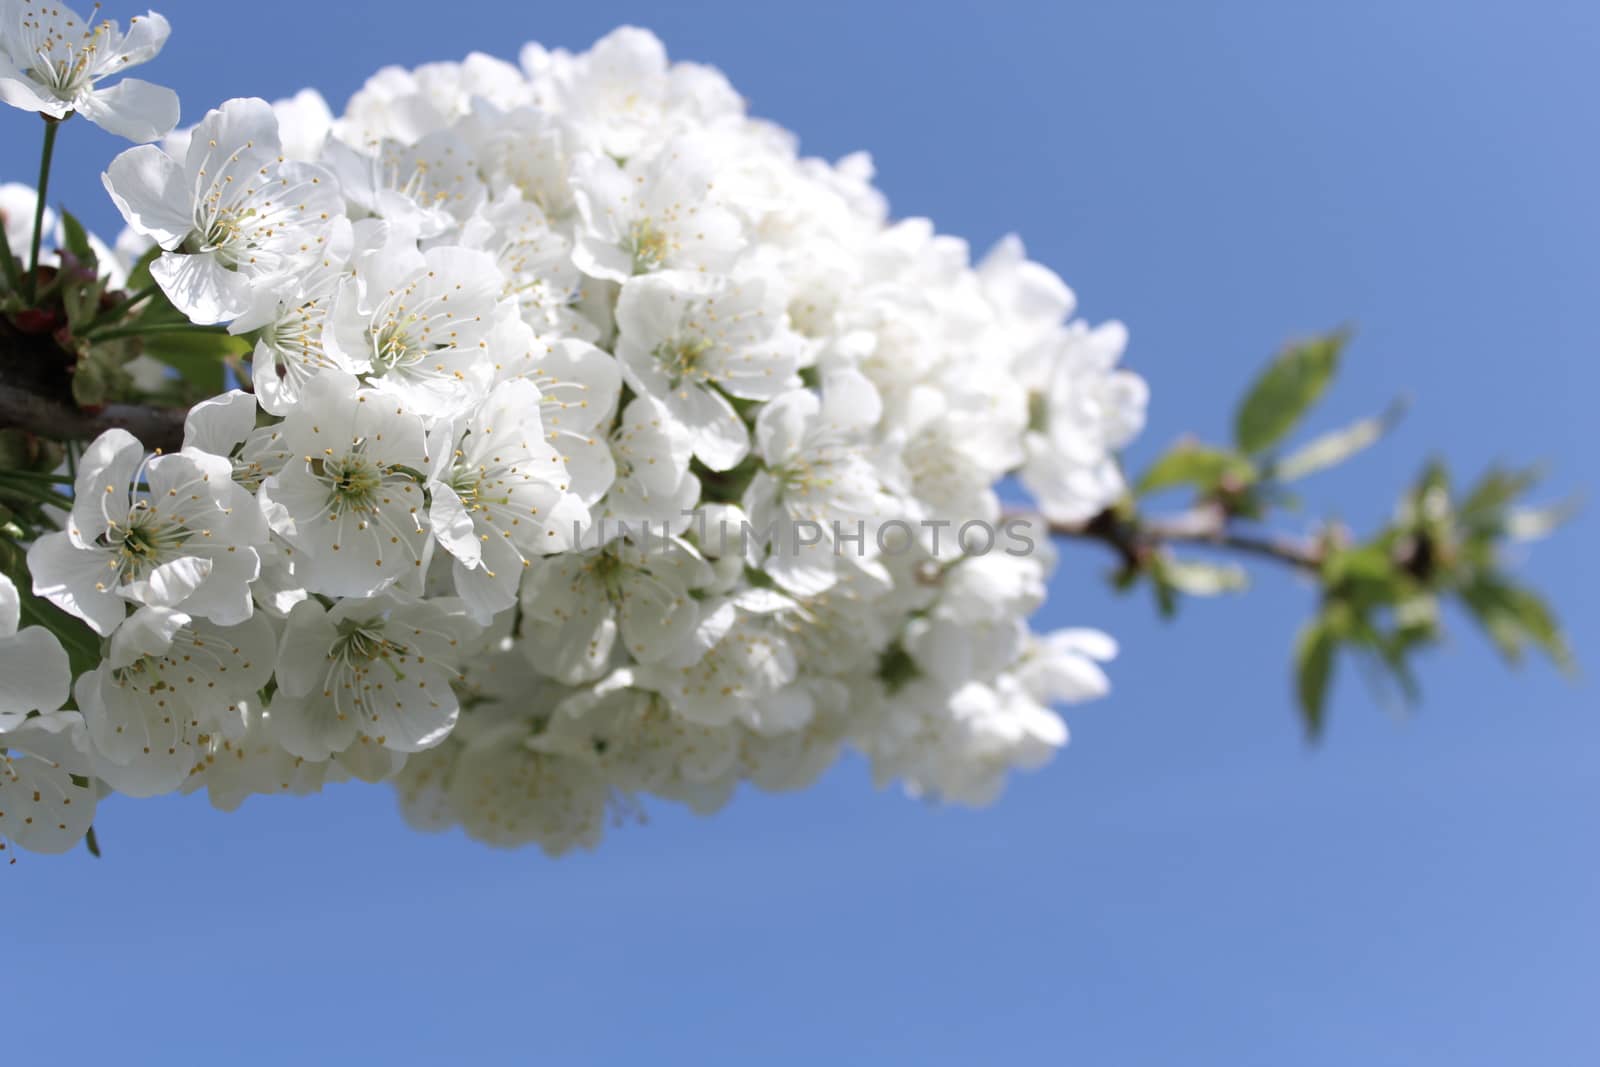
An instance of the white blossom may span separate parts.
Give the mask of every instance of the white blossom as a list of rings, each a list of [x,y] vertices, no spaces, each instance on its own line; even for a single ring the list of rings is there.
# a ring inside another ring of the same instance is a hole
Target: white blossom
[[[208,113],[191,135],[183,164],[152,145],[131,149],[114,159],[104,177],[105,187],[131,227],[155,240],[164,250],[150,271],[172,302],[196,323],[220,323],[248,311],[254,289],[273,280],[292,281],[295,275],[322,258],[343,203],[331,173],[318,165],[286,160],[281,154],[276,118],[270,106],[260,99],[235,99]]]
[[[432,549],[422,482],[431,466],[423,421],[390,398],[357,386],[353,377],[327,371],[311,382],[299,407],[280,425],[281,446],[292,458],[260,486],[261,501],[272,530],[292,546],[295,577],[311,591],[332,596],[370,596],[400,581],[417,586]]]
[[[783,314],[770,285],[758,278],[736,280],[673,271],[632,279],[623,287],[617,306],[618,335],[617,354],[627,380],[635,390],[660,402],[672,420],[689,432],[694,453],[712,470],[729,470],[749,452],[749,431],[730,399],[769,400],[796,384],[797,354],[792,336],[783,328]]]
[[[462,644],[474,631],[459,606],[440,600],[425,601],[389,592],[371,599],[346,598],[329,611],[312,599],[298,605],[287,620],[277,674],[280,689],[269,708],[279,739],[292,754],[308,760],[324,760],[360,741],[398,752],[416,752],[439,743],[448,735],[460,708],[451,687]]]
[[[912,794],[972,805],[994,800],[1011,771],[1041,766],[1068,738],[1056,706],[1103,697],[1116,644],[1094,629],[1032,630],[1056,560],[1042,531],[1008,541],[1000,487],[1020,482],[1047,518],[1082,522],[1125,493],[1117,454],[1142,427],[1148,391],[1120,362],[1126,331],[1080,321],[1068,286],[1009,237],[981,260],[926,219],[893,220],[864,152],[833,162],[801,157],[794,135],[755,117],[716,69],[672,60],[649,32],[625,26],[578,53],[527,45],[515,66],[488,56],[376,72],[338,115],[311,89],[277,102],[236,98],[172,133],[163,90],[99,78],[155,54],[167,33],[158,15],[95,28],[34,0],[0,0],[0,99],[59,117],[74,109],[145,144],[115,157],[103,182],[129,226],[111,247],[91,236],[108,287],[121,288],[152,245],[151,275],[180,314],[250,346],[248,381],[191,405],[180,451],[154,456],[119,429],[75,455],[69,506],[21,533],[33,594],[76,618],[63,618],[0,580],[0,843],[58,851],[83,838],[99,795],[204,791],[225,810],[257,794],[310,794],[335,781],[394,782],[408,822],[504,846],[534,843],[553,854],[595,845],[607,824],[661,798],[709,814],[741,788],[800,789],[850,749]],[[0,185],[0,218],[15,256],[32,241],[33,189]],[[149,342],[126,372],[153,392],[175,384]],[[132,334],[173,314],[157,294],[125,313]]]
[[[265,617],[258,614],[239,626],[221,627],[168,608],[146,606],[132,616],[113,636],[104,664],[78,678],[73,691],[95,746],[95,773],[121,792],[141,797],[174,791],[187,778],[199,758],[199,750],[215,735],[238,737],[244,733],[243,706],[272,675],[276,652],[274,631]]]
[[[179,101],[173,90],[133,78],[123,78],[113,85],[101,87],[100,81],[153,58],[162,50],[171,29],[165,18],[153,12],[130,19],[125,33],[114,20],[88,21],[56,0],[0,0],[0,102],[59,120],[76,112],[109,132],[136,142],[149,142],[168,134],[179,118]]]
[[[121,624],[127,603],[177,609],[226,625],[242,622],[253,612],[249,585],[261,573],[257,546],[266,541],[266,525],[256,500],[235,484],[229,460],[195,449],[148,458],[139,442],[124,430],[109,430],[90,445],[79,464],[74,503],[65,532],[43,535],[28,552],[35,592],[88,622],[99,634],[108,635]]]
[[[537,387],[525,379],[515,379],[499,384],[468,420],[454,448],[445,455],[437,477],[430,481],[430,522],[442,547],[454,557],[453,573],[457,591],[479,622],[488,623],[496,614],[515,605],[524,570],[533,559],[575,547],[588,525],[588,514],[580,499],[572,494],[563,459],[544,438],[539,417],[540,399]]]

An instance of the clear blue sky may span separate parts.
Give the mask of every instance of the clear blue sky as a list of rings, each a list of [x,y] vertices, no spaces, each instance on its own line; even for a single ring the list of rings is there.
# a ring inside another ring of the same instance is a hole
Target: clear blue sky
[[[800,796],[748,796],[710,822],[660,807],[592,854],[556,862],[406,830],[387,789],[345,788],[312,800],[258,799],[226,817],[198,798],[107,803],[99,823],[107,857],[29,858],[0,874],[6,920],[0,988],[7,1062],[215,1063],[354,1062],[817,1064],[1573,1065],[1600,1062],[1600,727],[1593,684],[1538,667],[1513,676],[1467,631],[1424,665],[1425,706],[1408,718],[1377,708],[1354,676],[1340,678],[1324,745],[1303,745],[1288,699],[1288,646],[1309,598],[1291,579],[1267,573],[1246,600],[1198,605],[1175,627],[1100,590],[1101,557],[1071,550],[1041,622],[1102,624],[1124,642],[1112,699],[1072,714],[1073,745],[985,813],[940,810],[874,791],[855,761]],[[1412,393],[1414,412],[1383,452],[1321,481],[1314,494],[1357,523],[1374,517],[1433,448],[1472,473],[1494,459],[1547,459],[1556,485],[1591,490],[1589,514],[1532,555],[1524,573],[1552,591],[1587,668],[1600,656],[1594,556],[1600,276],[1600,6],[1582,3],[980,3],[864,4],[415,2],[222,4],[175,0],[172,45],[148,74],[181,92],[186,122],[229,95],[279,96],[312,82],[337,105],[375,68],[488,51],[510,57],[526,38],[577,48],[625,20],[655,28],[676,55],[721,65],[758,112],[798,131],[813,154],[871,149],[897,215],[925,214],[980,247],[1014,229],[1074,286],[1087,316],[1125,318],[1155,398],[1141,459],[1186,429],[1220,436],[1239,385],[1284,336],[1353,321],[1359,337],[1323,425]],[[112,211],[92,179],[116,145],[77,122],[64,132],[59,195],[109,229]],[[36,125],[5,113],[3,179],[32,175]]]

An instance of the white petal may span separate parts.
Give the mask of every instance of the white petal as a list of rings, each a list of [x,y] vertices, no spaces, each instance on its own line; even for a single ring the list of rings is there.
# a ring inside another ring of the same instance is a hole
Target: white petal
[[[145,145],[124,152],[115,157],[101,179],[111,198],[133,229],[152,238],[164,248],[175,248],[188,234],[194,225],[191,213],[194,195],[186,186],[181,166],[158,147]]]
[[[17,633],[20,620],[20,596],[16,586],[9,576],[0,572],[0,638],[8,637]]]
[[[57,638],[43,627],[28,627],[12,636],[0,638],[0,714],[33,711],[52,711],[64,704],[70,688],[71,672],[67,655]]]
[[[127,612],[126,604],[107,584],[109,574],[103,555],[77,548],[65,532],[41,536],[27,552],[28,567],[34,578],[33,593],[50,601],[63,610],[85,620],[100,636],[110,635],[122,622]]]
[[[212,560],[190,556],[176,559],[160,565],[150,572],[147,578],[120,586],[117,592],[122,596],[137,603],[153,606],[171,608],[181,604],[191,596],[211,574]]]
[[[147,12],[143,15],[131,18],[128,28],[119,45],[119,50],[123,58],[122,68],[152,60],[163,48],[170,34],[170,25],[165,17],[155,12]]]
[[[429,513],[429,521],[435,536],[442,547],[468,568],[476,567],[481,557],[481,543],[475,531],[471,516],[457,493],[447,485],[434,481],[431,485],[432,504]]]
[[[79,100],[77,110],[92,122],[111,133],[139,143],[154,141],[166,135],[176,126],[179,116],[179,98],[172,89],[133,78],[125,78],[109,88],[96,90]]]
[[[713,471],[727,471],[738,465],[749,452],[749,436],[746,427],[729,401],[719,393],[697,386],[683,386],[668,402],[673,413],[692,434],[695,455]]]
[[[236,389],[200,402],[191,408],[186,418],[183,444],[185,448],[195,448],[219,456],[228,456],[234,448],[243,443],[255,427],[257,404],[252,394]]]
[[[240,272],[227,270],[213,254],[188,255],[166,251],[151,264],[151,275],[174,305],[196,324],[218,324],[236,316],[249,309],[250,279]]]

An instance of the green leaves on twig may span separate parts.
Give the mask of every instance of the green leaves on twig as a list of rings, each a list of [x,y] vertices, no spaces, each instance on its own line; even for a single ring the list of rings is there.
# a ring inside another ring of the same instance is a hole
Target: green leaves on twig
[[[1517,501],[1538,482],[1534,471],[1491,470],[1463,495],[1455,493],[1444,464],[1431,462],[1403,498],[1393,521],[1363,544],[1331,550],[1321,571],[1322,605],[1313,627],[1330,647],[1329,654],[1346,651],[1365,660],[1373,677],[1390,682],[1408,702],[1418,694],[1411,663],[1416,653],[1442,640],[1441,607],[1453,603],[1480,627],[1509,663],[1520,663],[1529,649],[1537,650],[1563,669],[1572,669],[1573,659],[1553,613],[1538,593],[1512,580],[1500,557],[1516,526]],[[1297,670],[1301,709],[1308,735],[1315,737],[1322,726],[1322,703],[1332,672],[1319,662],[1301,656]]]
[[[1325,336],[1290,346],[1277,356],[1251,387],[1235,414],[1234,443],[1240,451],[1253,455],[1265,452],[1287,435],[1322,395],[1337,369],[1348,334],[1338,331]]]
[[[1233,443],[1225,446],[1184,439],[1156,460],[1135,483],[1135,497],[1186,489],[1192,500],[1175,521],[1142,517],[1133,498],[1088,529],[1123,549],[1124,565],[1114,581],[1121,590],[1148,579],[1164,616],[1175,614],[1182,596],[1208,596],[1245,587],[1239,568],[1177,556],[1179,548],[1244,552],[1289,563],[1318,583],[1318,611],[1299,631],[1294,648],[1295,691],[1304,729],[1313,740],[1323,731],[1329,691],[1341,661],[1354,660],[1381,691],[1409,703],[1417,698],[1414,657],[1443,640],[1442,607],[1454,604],[1479,626],[1509,663],[1518,663],[1534,650],[1567,669],[1572,658],[1553,612],[1536,592],[1511,580],[1500,558],[1506,542],[1544,536],[1574,514],[1572,502],[1529,508],[1520,502],[1539,479],[1536,471],[1492,469],[1462,494],[1455,493],[1443,463],[1431,463],[1403,496],[1391,523],[1359,542],[1341,525],[1325,521],[1308,541],[1288,542],[1256,532],[1280,511],[1298,507],[1287,486],[1355,458],[1381,440],[1402,417],[1405,405],[1397,400],[1387,410],[1285,449],[1295,430],[1330,387],[1349,336],[1339,331],[1286,347],[1250,386],[1235,415]],[[1138,536],[1106,537],[1107,523]]]

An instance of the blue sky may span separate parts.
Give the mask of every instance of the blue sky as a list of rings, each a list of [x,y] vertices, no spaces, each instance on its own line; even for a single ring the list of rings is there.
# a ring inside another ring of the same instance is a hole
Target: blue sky
[[[1244,600],[1196,604],[1176,626],[1102,591],[1102,557],[1071,549],[1040,623],[1103,625],[1124,642],[1110,700],[1072,712],[1073,745],[985,813],[937,809],[874,790],[854,760],[802,795],[747,795],[713,821],[658,807],[591,854],[557,861],[407,831],[386,789],[342,788],[314,800],[258,799],[226,817],[199,798],[109,802],[99,818],[106,859],[29,857],[1,873],[6,1052],[23,1060],[192,1063],[369,1062],[1088,1064],[1589,1064],[1599,1051],[1600,737],[1593,684],[1540,666],[1512,675],[1466,630],[1421,669],[1426,703],[1408,717],[1385,712],[1351,675],[1339,678],[1323,745],[1301,743],[1286,671],[1292,631],[1311,606],[1306,588],[1270,572]],[[1412,395],[1412,414],[1383,450],[1315,483],[1312,497],[1358,525],[1379,518],[1425,456],[1437,449],[1468,474],[1497,459],[1547,461],[1556,488],[1591,490],[1589,513],[1529,557],[1523,573],[1551,591],[1586,666],[1600,647],[1593,554],[1600,224],[1594,102],[1600,98],[1600,6],[1576,3],[1281,3],[545,4],[494,2],[238,5],[174,0],[172,44],[148,75],[180,90],[186,122],[229,95],[283,96],[310,81],[338,105],[379,65],[460,57],[473,48],[511,57],[524,39],[578,48],[622,21],[651,26],[678,56],[721,65],[758,112],[798,131],[809,153],[872,150],[897,215],[926,214],[980,248],[1012,229],[1073,285],[1089,318],[1124,318],[1155,399],[1136,462],[1187,430],[1220,437],[1239,387],[1283,337],[1353,322],[1358,338],[1318,426]],[[93,177],[118,146],[77,122],[63,132],[56,195],[109,233],[113,214]],[[2,179],[31,179],[37,124],[4,113]]]

